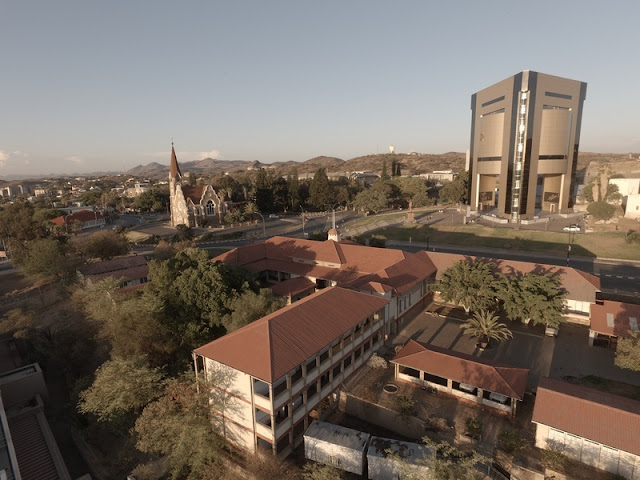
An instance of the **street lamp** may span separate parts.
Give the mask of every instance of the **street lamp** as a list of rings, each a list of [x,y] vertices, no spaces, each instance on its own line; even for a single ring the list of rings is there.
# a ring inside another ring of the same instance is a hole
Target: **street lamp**
[[[257,214],[261,217],[263,225],[263,237],[266,237],[265,222],[265,220],[262,214],[258,212],[254,212]]]

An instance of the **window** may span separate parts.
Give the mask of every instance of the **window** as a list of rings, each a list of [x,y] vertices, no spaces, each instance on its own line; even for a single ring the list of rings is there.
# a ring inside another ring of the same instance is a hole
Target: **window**
[[[215,206],[212,200],[208,200],[206,204],[206,214],[209,215],[215,215]]]

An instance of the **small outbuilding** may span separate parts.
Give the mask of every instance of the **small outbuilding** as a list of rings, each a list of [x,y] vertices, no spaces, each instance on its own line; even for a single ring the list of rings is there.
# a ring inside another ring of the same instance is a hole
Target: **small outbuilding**
[[[589,346],[600,345],[615,348],[617,344],[618,338],[629,336],[630,332],[639,332],[638,322],[640,319],[640,305],[611,301],[605,301],[600,304],[592,304],[590,310],[590,321]]]
[[[530,369],[520,368],[442,348],[410,340],[398,353],[391,362],[394,366],[396,379],[411,382],[424,387],[429,387],[463,399],[491,407],[515,415],[517,401],[523,400]]]
[[[424,445],[380,437],[372,436],[367,452],[368,472],[368,476],[369,480],[392,480],[403,478],[409,474],[413,476],[422,475],[427,479],[429,467],[429,458],[435,454]]]
[[[304,434],[304,440],[305,458],[317,462],[332,466],[342,470],[354,473],[363,476],[365,469],[365,456],[370,434],[329,423],[314,420]]]

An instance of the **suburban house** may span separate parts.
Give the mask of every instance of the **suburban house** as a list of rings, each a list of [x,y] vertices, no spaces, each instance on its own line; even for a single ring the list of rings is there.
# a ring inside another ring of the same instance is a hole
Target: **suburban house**
[[[131,256],[115,258],[111,260],[83,265],[77,269],[77,274],[80,280],[88,285],[96,283],[109,277],[116,278],[121,280],[121,288],[136,289],[148,282],[148,278],[149,268],[145,257],[141,255],[133,255]]]
[[[57,217],[51,220],[53,224],[58,225],[71,226],[69,225],[77,224],[81,230],[94,227],[101,227],[105,225],[106,221],[105,217],[99,212],[95,212],[84,209],[85,210],[80,210],[70,214]]]
[[[473,402],[515,415],[517,402],[523,400],[529,374],[529,369],[515,367],[432,345],[428,345],[410,340],[390,362],[394,365],[395,379],[414,383],[424,387],[429,387],[465,400]]]
[[[329,286],[339,286],[388,299],[384,317],[388,320],[385,335],[396,333],[410,313],[424,306],[426,300],[431,298],[429,287],[436,275],[436,269],[427,252],[411,253],[400,250],[369,247],[355,244],[350,242],[329,240],[322,242],[284,237],[273,237],[263,242],[236,248],[212,259],[230,265],[235,265],[254,273],[263,284],[271,287],[277,293],[293,300],[306,296],[312,289],[319,290]]]
[[[252,453],[260,449],[267,450],[284,457],[303,441],[303,434],[314,419],[322,418],[324,407],[336,402],[341,383],[357,370],[383,344],[386,318],[384,309],[390,300],[339,287],[329,287],[319,291],[197,349],[193,353],[196,377],[200,382],[200,372],[204,373],[203,379],[215,380],[216,387],[211,388],[214,421],[226,440]]]
[[[536,448],[559,448],[569,457],[605,471],[635,480],[640,479],[640,402],[635,400],[549,378],[543,377],[539,382],[532,420],[536,425]]]
[[[469,256],[437,252],[428,252],[429,257],[437,269],[436,280],[440,280],[443,271],[459,261],[481,261],[495,264],[496,272],[509,276],[518,275],[524,275],[528,273],[547,274],[560,277],[560,287],[565,291],[565,315],[570,322],[588,325],[591,305],[595,304],[600,292],[600,279],[595,276],[570,267],[565,267],[538,263]]]
[[[638,332],[638,322],[640,319],[640,305],[631,304],[612,301],[605,301],[600,304],[591,305],[589,340],[589,346],[603,344],[612,348],[616,348],[618,338],[630,336],[630,332]]]
[[[305,458],[320,463],[333,466],[339,469],[360,475],[364,474],[366,467],[366,461],[367,447],[371,436],[367,433],[333,424],[314,420],[304,434],[304,442]]]

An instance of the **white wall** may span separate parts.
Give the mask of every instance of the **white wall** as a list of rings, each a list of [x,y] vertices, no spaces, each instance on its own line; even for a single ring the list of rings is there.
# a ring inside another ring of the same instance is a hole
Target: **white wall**
[[[316,439],[305,435],[304,438],[305,458],[350,472],[362,475],[364,470],[364,452],[360,452],[352,449],[347,448],[342,445],[335,444]]]

